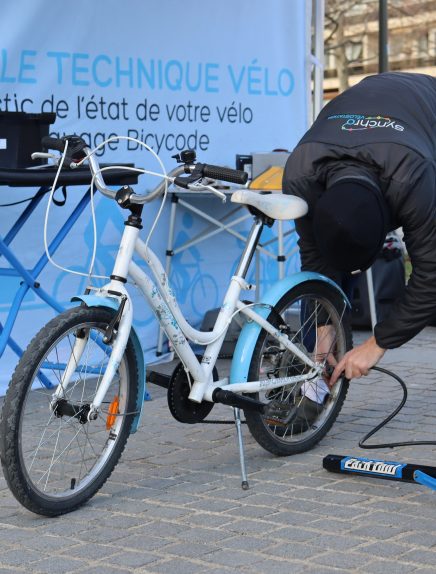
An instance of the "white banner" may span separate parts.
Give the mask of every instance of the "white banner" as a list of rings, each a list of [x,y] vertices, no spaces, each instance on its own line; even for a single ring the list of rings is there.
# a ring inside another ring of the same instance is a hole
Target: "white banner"
[[[50,130],[53,135],[81,134],[92,148],[115,134],[140,139],[158,153],[169,171],[175,164],[171,156],[187,148],[195,148],[200,162],[235,166],[235,155],[282,148],[291,149],[307,128],[308,107],[307,60],[307,13],[305,0],[222,0],[218,3],[205,0],[127,0],[123,2],[112,0],[78,0],[72,4],[63,0],[17,0],[3,3],[0,24],[0,111],[55,112],[58,118]],[[204,311],[219,305],[222,292],[240,251],[240,241],[224,233],[220,235],[219,251],[216,242],[201,244],[174,258],[173,271],[184,311],[198,325]],[[98,202],[97,215],[100,243],[95,271],[110,272],[114,254],[122,229],[122,214],[104,198]],[[87,212],[55,258],[65,266],[86,271],[92,249],[92,226]],[[42,252],[42,225],[46,200],[11,246],[20,259],[35,261]],[[14,327],[13,336],[23,346],[52,313],[33,295],[29,295]],[[123,140],[108,143],[99,153],[105,162],[129,162],[157,171],[156,161],[135,142]],[[77,289],[82,290],[86,282],[47,268],[40,277],[42,285],[60,301],[66,303]],[[156,331],[150,312],[142,304],[136,317],[148,358],[154,358]],[[177,221],[176,242],[198,233],[204,225],[189,213]],[[15,278],[2,278],[1,319],[3,325],[18,283]],[[55,209],[49,233],[54,234],[81,194],[76,188],[70,188],[67,207]],[[203,274],[212,277],[213,285],[207,295],[194,302],[188,291],[195,279]],[[167,209],[151,244],[164,257],[167,242]],[[2,207],[1,232],[3,236],[23,208],[19,207]],[[2,188],[2,204],[28,197],[36,190]],[[227,208],[214,197],[200,202],[201,209],[224,216]],[[2,380],[7,381],[16,357],[7,352],[2,359]],[[144,229],[149,228],[158,206],[146,209]],[[264,264],[264,279],[271,282],[276,277],[269,261]],[[138,185],[139,192],[157,183],[147,178]]]

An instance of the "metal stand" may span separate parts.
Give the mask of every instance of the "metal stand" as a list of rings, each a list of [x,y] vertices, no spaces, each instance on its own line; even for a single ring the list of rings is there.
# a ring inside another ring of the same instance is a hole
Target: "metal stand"
[[[240,414],[240,409],[235,407],[233,408],[237,435],[238,444],[241,469],[242,484],[241,482],[242,490],[248,490],[249,488],[246,471],[245,458],[243,439]]]

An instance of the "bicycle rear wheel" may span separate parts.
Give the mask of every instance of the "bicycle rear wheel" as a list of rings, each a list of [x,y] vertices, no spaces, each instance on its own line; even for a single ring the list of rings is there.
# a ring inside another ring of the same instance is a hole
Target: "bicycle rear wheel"
[[[126,443],[134,416],[138,390],[138,369],[133,346],[129,343],[96,420],[88,420],[87,413],[104,374],[111,350],[102,340],[105,330],[114,313],[102,308],[76,307],[63,313],[51,321],[35,336],[17,366],[5,398],[0,425],[0,453],[4,474],[11,490],[20,503],[33,512],[49,516],[54,516],[72,511],[85,502],[99,490],[116,466]],[[70,358],[74,357],[75,369],[60,399],[53,399],[54,390],[61,381]]]
[[[331,357],[338,361],[352,345],[351,329],[346,316],[346,304],[336,289],[320,281],[314,281],[301,284],[289,290],[276,305],[267,320],[278,327],[280,323],[286,324],[290,340],[308,355],[313,357],[321,327],[328,327],[331,340],[329,344]],[[251,434],[262,447],[279,456],[286,456],[309,450],[323,438],[336,419],[345,399],[349,384],[343,379],[338,381],[323,404],[317,407],[314,414],[302,402],[301,383],[286,386],[252,395],[263,402],[276,401],[285,405],[298,407],[298,425],[294,419],[287,425],[272,424],[259,413],[246,411],[245,416]],[[290,352],[280,347],[275,339],[262,329],[259,335],[250,365],[249,381],[264,379],[301,375],[309,370],[306,364]]]

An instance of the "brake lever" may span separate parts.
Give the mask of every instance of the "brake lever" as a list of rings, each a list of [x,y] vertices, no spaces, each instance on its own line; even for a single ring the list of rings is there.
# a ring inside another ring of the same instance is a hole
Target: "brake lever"
[[[227,198],[225,194],[221,192],[216,189],[211,185],[201,183],[201,180],[187,185],[188,189],[190,189],[194,191],[199,191],[206,190],[212,193],[218,197],[225,203]]]
[[[31,154],[31,158],[32,160],[43,159],[52,159],[56,164],[57,165],[59,161],[61,156],[57,154],[50,153],[46,152],[35,152]]]

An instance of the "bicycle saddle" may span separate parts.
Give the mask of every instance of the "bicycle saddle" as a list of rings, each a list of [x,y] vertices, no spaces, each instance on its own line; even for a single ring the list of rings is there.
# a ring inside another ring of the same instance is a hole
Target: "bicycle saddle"
[[[231,202],[248,205],[254,207],[272,219],[277,220],[287,220],[296,219],[307,214],[308,206],[304,200],[295,196],[278,193],[269,193],[263,194],[245,189],[241,189],[233,193],[231,197]]]

